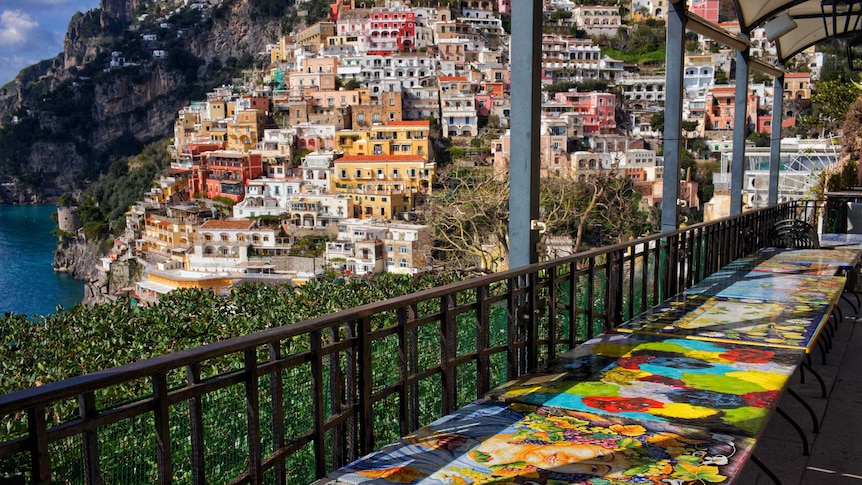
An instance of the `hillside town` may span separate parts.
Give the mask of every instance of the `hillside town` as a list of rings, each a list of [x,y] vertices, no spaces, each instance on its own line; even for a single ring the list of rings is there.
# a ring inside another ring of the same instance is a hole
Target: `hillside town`
[[[490,167],[501,180],[508,176],[510,95],[509,32],[511,0],[466,0],[453,7],[427,6],[429,2],[335,0],[328,18],[277,39],[260,55],[267,64],[189,104],[177,114],[170,151],[173,161],[170,175],[162,177],[144,199],[127,211],[126,233],[117,238],[101,269],[107,273],[131,259],[145,264],[141,280],[127,291],[146,304],[177,288],[207,288],[221,294],[242,281],[289,281],[299,284],[328,272],[344,277],[360,277],[383,272],[414,275],[432,270],[433,227],[425,222],[433,191],[446,189],[435,184],[441,156],[456,147],[465,155],[450,163]],[[572,86],[544,91],[541,115],[541,176],[581,180],[604,172],[629,177],[646,207],[660,207],[662,194],[661,130],[653,118],[664,110],[665,82],[663,68],[613,59],[597,41],[627,28],[662,24],[666,1],[631,0],[624,5],[584,5],[566,0],[545,1],[546,31],[542,40],[542,82],[545,87]],[[714,175],[714,196],[707,202],[700,201],[698,182],[687,176],[681,181],[679,206],[703,213],[706,220],[727,215],[727,162],[731,149],[735,89],[731,83],[736,53],[700,36],[685,57],[684,119],[697,124],[685,136],[706,140],[708,155],[723,169]],[[805,196],[811,173],[836,161],[836,147],[831,141],[790,138],[782,142],[782,158],[796,163],[800,178],[782,180],[784,199]],[[823,54],[811,49],[785,78],[785,96],[791,109],[808,102],[823,65]],[[772,128],[772,81],[751,83],[748,119],[751,131],[768,135]],[[748,150],[747,206],[765,205],[766,152]],[[158,42],[170,25],[157,21],[154,32],[138,32],[157,60],[169,55]],[[691,0],[691,12],[718,24],[719,0]],[[762,28],[751,33],[759,57],[776,55]],[[212,4],[200,1],[176,6],[205,18]],[[122,69],[136,62],[115,51],[105,69]],[[61,207],[60,229],[76,230],[74,211]],[[783,122],[789,128],[796,122],[792,113]],[[720,23],[729,32],[739,25]]]

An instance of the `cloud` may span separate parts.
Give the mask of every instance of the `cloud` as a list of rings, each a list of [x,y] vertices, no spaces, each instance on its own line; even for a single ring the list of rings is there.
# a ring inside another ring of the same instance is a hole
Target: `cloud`
[[[0,15],[0,46],[7,47],[14,47],[26,45],[32,34],[37,31],[39,23],[23,11],[17,10],[5,10]]]

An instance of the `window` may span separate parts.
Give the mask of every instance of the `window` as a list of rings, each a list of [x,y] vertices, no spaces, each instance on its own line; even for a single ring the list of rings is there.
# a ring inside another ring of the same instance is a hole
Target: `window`
[[[387,258],[386,261],[388,266],[393,266],[394,264],[394,259],[392,258]]]
[[[340,177],[342,178],[346,178],[347,176],[347,170],[345,169],[341,169],[340,173]]]
[[[400,258],[399,266],[402,268],[407,268],[408,266],[408,264],[407,259],[403,258],[401,260]]]
[[[399,170],[397,169],[392,169],[392,177],[399,177]]]
[[[408,249],[407,246],[403,246],[399,247],[399,253],[403,254],[407,254],[408,253]]]
[[[361,178],[362,174],[360,169],[357,169],[355,172],[355,177],[357,178]]]
[[[393,252],[394,252],[394,247],[391,245],[387,245],[386,248],[386,252],[390,253]]]
[[[384,173],[383,169],[377,169],[377,176],[378,178],[382,178],[384,177]],[[376,151],[376,147],[375,149],[375,153],[377,153]]]

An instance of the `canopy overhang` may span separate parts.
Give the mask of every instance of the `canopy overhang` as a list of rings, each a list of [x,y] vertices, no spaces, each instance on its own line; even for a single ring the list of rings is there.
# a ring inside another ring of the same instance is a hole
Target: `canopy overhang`
[[[795,23],[796,27],[783,33],[775,39],[778,63],[783,64],[789,59],[811,46],[831,37],[851,40],[862,32],[862,1],[856,0],[733,0],[742,32],[748,32],[757,27],[766,25],[770,22],[783,22],[788,16]]]

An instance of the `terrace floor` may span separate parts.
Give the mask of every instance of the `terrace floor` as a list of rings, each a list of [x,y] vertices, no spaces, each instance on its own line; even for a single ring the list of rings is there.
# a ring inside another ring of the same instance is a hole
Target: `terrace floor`
[[[828,395],[823,399],[816,381],[806,374],[806,383],[802,385],[796,375],[791,388],[806,399],[820,418],[821,429],[818,434],[813,433],[811,420],[801,405],[786,393],[779,405],[800,424],[807,434],[811,449],[810,456],[803,456],[801,438],[788,422],[776,414],[768,424],[755,449],[755,455],[778,476],[783,485],[862,485],[862,314],[857,314],[849,304],[842,300],[839,308],[844,312],[844,320],[839,325],[825,366],[817,349],[813,355],[813,364],[826,383]],[[753,463],[749,461],[736,483],[747,485],[773,484],[772,480]]]

